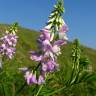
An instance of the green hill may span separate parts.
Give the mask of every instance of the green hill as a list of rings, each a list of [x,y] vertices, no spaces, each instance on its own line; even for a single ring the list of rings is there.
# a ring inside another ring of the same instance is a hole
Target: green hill
[[[29,57],[29,53],[27,53],[31,50],[36,50],[37,46],[36,44],[36,40],[38,37],[40,33],[35,31],[20,27],[19,26],[18,37],[19,37],[17,47],[16,54],[13,60],[12,61],[8,60],[5,61],[3,67],[4,67],[4,71],[3,73],[1,72],[0,80],[1,84],[1,86],[3,82],[4,86],[5,89],[2,89],[2,86],[0,87],[0,94],[3,94],[4,90],[6,90],[5,94],[8,94],[3,96],[15,96],[14,94],[20,87],[24,83],[24,79],[22,73],[17,70],[17,68],[22,67],[32,66],[36,65],[36,62],[31,61]],[[51,91],[51,84],[53,89],[60,88],[62,87],[65,81],[65,78],[70,78],[68,77],[69,75],[67,74],[70,74],[70,68],[72,67],[71,58],[70,59],[72,47],[72,43],[69,43],[63,47],[62,48],[62,54],[59,56],[58,61],[60,65],[60,71],[59,71],[52,75],[50,75],[50,80],[48,81],[50,86],[45,85],[45,86],[50,93]],[[91,66],[93,71],[96,71],[96,50],[90,49],[92,48],[88,48],[85,46],[81,46],[82,54],[86,56],[90,61],[90,66]],[[19,96],[32,96],[34,95],[30,95],[33,91],[32,86],[25,86],[20,94],[24,94]],[[91,96],[89,95],[82,95],[82,93],[80,93],[82,90],[82,88],[78,89],[80,88],[77,86],[78,88],[74,90],[74,87],[73,90],[76,94],[77,95],[69,95],[72,96]],[[2,32],[3,33],[7,28],[8,30],[9,25],[3,24],[1,24],[0,27],[0,37]],[[68,96],[66,95],[60,95],[59,93],[56,95],[49,95],[52,96]],[[45,90],[44,92],[46,92],[47,91],[45,89],[42,90]],[[42,96],[46,96],[44,95],[39,95]],[[75,90],[79,89],[78,90],[78,91]],[[85,94],[84,91],[83,93]],[[28,95],[23,95],[26,94]],[[54,87],[53,85],[54,83]],[[33,86],[35,86],[34,84]],[[27,88],[27,92],[26,90]],[[41,93],[43,94],[45,93]],[[93,96],[95,96],[94,94]]]

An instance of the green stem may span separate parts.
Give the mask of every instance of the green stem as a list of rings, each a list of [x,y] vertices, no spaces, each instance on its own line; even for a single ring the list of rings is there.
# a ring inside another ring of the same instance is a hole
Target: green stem
[[[15,96],[15,85],[16,84],[12,83],[12,94],[13,92],[12,96]]]
[[[63,87],[53,92],[46,95],[47,96],[53,96],[53,94],[57,93],[66,88],[66,86]]]
[[[34,96],[38,96],[40,92],[43,87],[43,84],[42,84],[39,89],[36,95]],[[48,76],[48,73],[47,73],[45,78],[45,82]]]
[[[0,85],[2,85],[3,91],[3,95],[6,96],[5,93],[5,89],[3,83]]]
[[[40,92],[43,87],[43,85],[41,85],[36,95],[34,96],[38,96]]]

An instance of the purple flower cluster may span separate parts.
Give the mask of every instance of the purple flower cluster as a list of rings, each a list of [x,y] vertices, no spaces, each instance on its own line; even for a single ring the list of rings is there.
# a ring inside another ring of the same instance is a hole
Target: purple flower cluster
[[[41,34],[37,40],[37,42],[39,46],[38,45],[39,49],[38,47],[39,51],[38,52],[32,51],[30,52],[30,56],[31,60],[33,60],[37,62],[40,62],[41,66],[40,64],[40,76],[38,77],[36,76],[36,72],[34,73],[35,72],[26,71],[25,75],[25,79],[26,79],[28,84],[39,84],[39,85],[44,83],[45,81],[45,79],[46,73],[53,72],[57,69],[58,69],[57,58],[58,55],[61,54],[61,50],[60,47],[65,44],[66,44],[66,38],[63,38],[55,41],[54,38],[55,33],[51,32],[48,28],[47,30],[46,27],[42,30],[41,29]],[[64,27],[67,27],[63,25],[60,31],[62,31],[65,35],[65,33],[67,30],[68,29]]]
[[[28,71],[26,72],[24,78],[25,76],[25,80],[26,80],[28,85],[33,84],[38,84],[39,85],[44,83],[45,82],[43,77],[44,76],[40,75],[37,81],[36,76],[36,72],[34,75],[33,72]]]
[[[15,33],[9,33],[7,30],[5,34],[2,38],[0,38],[1,45],[0,46],[0,54],[7,56],[9,59],[12,59],[16,49],[15,49],[17,41],[17,37],[18,38]]]

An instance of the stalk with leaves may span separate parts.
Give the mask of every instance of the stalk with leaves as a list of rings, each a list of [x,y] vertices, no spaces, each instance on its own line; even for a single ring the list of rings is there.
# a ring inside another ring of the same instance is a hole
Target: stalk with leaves
[[[64,12],[63,4],[63,0],[58,0],[57,4],[54,6],[54,10],[52,12],[49,17],[49,20],[46,25],[41,31],[41,34],[37,40],[38,47],[38,51],[30,51],[30,59],[35,61],[38,62],[39,62],[36,68],[36,70],[33,69],[33,70],[29,68],[26,71],[25,69],[25,74],[24,76],[26,81],[28,85],[36,84],[37,85],[41,85],[46,83],[45,78],[46,80],[46,75],[50,73],[52,73],[58,69],[59,68],[59,64],[57,62],[57,57],[58,57],[60,53],[61,55],[61,51],[60,47],[66,44],[68,39],[66,35],[66,33],[68,30],[68,28],[64,21],[62,17],[62,13]],[[40,93],[41,88],[41,86],[39,91]]]
[[[28,84],[32,84],[34,83],[40,85],[44,83],[45,83],[45,78],[47,73],[55,71],[58,67],[57,61],[57,57],[60,53],[61,55],[60,46],[61,46],[65,44],[66,44],[67,39],[65,31],[66,33],[68,29],[67,26],[62,18],[62,14],[64,11],[63,4],[62,6],[63,2],[62,0],[61,1],[59,0],[57,4],[54,7],[54,11],[52,11],[51,15],[49,17],[49,21],[48,21],[46,26],[41,30],[41,34],[37,40],[38,45],[38,49],[37,53],[36,51],[31,51],[30,54],[31,55],[30,58],[35,61],[40,63],[39,64],[40,66],[38,67],[39,73],[38,72],[39,76],[40,77],[37,77],[37,72],[32,70],[33,71],[27,70],[25,73],[25,79],[26,79]],[[55,38],[55,36],[61,37],[59,38]],[[62,37],[58,35],[63,34]],[[36,79],[38,78],[38,80]]]

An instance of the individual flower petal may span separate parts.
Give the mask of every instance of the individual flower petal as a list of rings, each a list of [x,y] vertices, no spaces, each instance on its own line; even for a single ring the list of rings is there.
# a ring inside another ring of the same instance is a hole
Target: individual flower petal
[[[33,83],[31,82],[32,74],[29,74],[29,75],[26,80],[27,80],[27,84],[29,85]]]
[[[50,31],[47,29],[43,29],[41,30],[43,37],[44,35],[44,39],[50,40],[51,35],[50,37]]]
[[[62,32],[67,32],[68,30],[68,28],[66,24],[64,24],[60,29],[59,31]]]
[[[42,75],[40,75],[38,81],[38,85],[44,84],[45,82],[44,78],[45,79]]]
[[[33,83],[37,84],[36,75],[37,74],[33,74],[31,78],[31,83]]]
[[[57,55],[61,54],[60,49],[60,47],[56,45],[55,44],[52,48],[53,53],[55,53]]]
[[[3,44],[1,45],[2,49],[6,50],[5,49],[7,48],[5,44]]]
[[[30,54],[30,58],[31,60],[40,61],[42,60],[42,55],[40,55],[36,52],[35,51],[31,51]]]
[[[57,69],[58,64],[55,64],[57,63],[53,60],[51,59],[47,61],[42,63],[42,71],[47,72],[52,72]]]
[[[60,39],[56,41],[55,41],[53,45],[61,46],[62,45],[66,44],[66,41],[64,39]]]
[[[42,44],[42,50],[45,51],[53,49],[52,48],[52,46],[49,40],[44,40]]]
[[[28,85],[35,83],[36,84],[37,82],[36,78],[36,74],[31,73],[31,72],[28,71],[26,72],[24,78],[25,76],[25,80],[26,80]]]
[[[47,64],[42,63],[42,71],[46,72],[47,70]]]
[[[49,50],[50,51],[46,51],[44,54],[45,59],[47,57],[49,57],[54,60],[55,58],[53,52]]]
[[[10,47],[12,48],[7,48],[6,51],[6,53],[5,53],[9,58],[10,59],[14,58],[13,57],[14,52],[15,54],[15,48]]]
[[[51,60],[47,62],[48,69],[46,69],[50,72],[55,70],[56,62],[55,62],[52,60]]]

